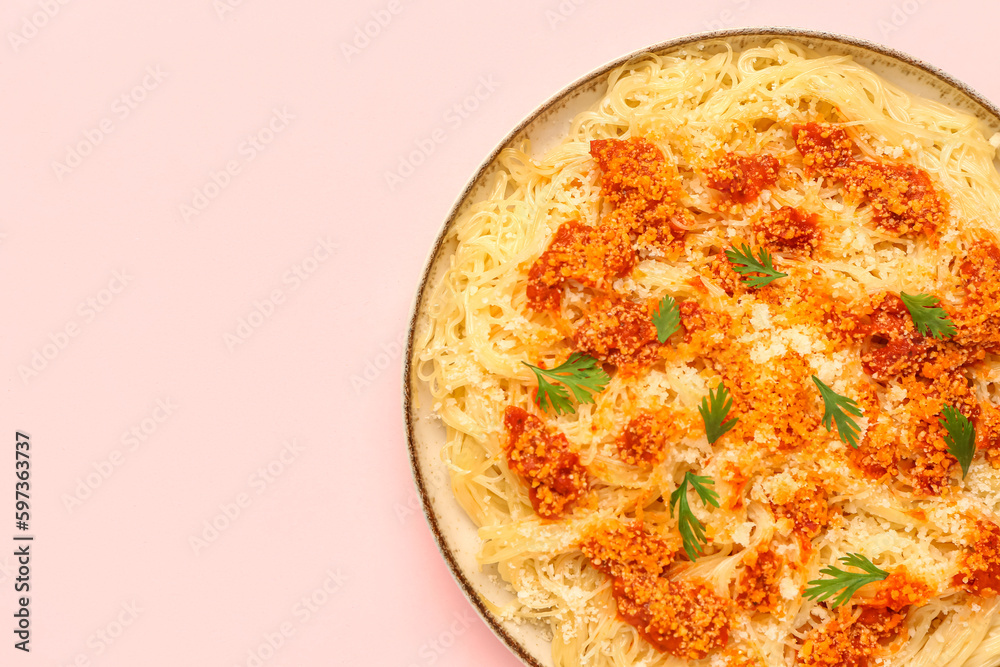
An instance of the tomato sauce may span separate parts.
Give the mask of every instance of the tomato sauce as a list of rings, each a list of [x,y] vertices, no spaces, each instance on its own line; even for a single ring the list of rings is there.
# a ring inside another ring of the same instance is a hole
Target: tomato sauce
[[[592,288],[609,288],[614,279],[628,275],[637,261],[627,234],[617,227],[605,225],[590,227],[576,220],[561,224],[549,245],[529,270],[526,292],[529,307],[537,311],[556,310],[560,307],[563,287],[567,281],[573,280]]]
[[[564,434],[550,431],[539,418],[516,406],[507,406],[503,420],[508,434],[506,450],[509,467],[525,479],[529,487],[529,498],[534,509],[542,517],[548,519],[559,519],[588,489],[587,472]]]
[[[743,204],[756,200],[764,189],[774,184],[778,178],[780,163],[773,155],[765,154],[742,156],[727,152],[714,166],[709,173],[707,181],[710,187],[727,193],[735,202]]]
[[[818,218],[815,214],[804,213],[796,208],[785,206],[772,213],[763,215],[753,223],[753,227],[758,243],[767,247],[783,251],[802,252],[810,254],[820,246],[821,234]]]
[[[910,235],[921,233],[931,237],[947,219],[948,211],[946,203],[933,184],[927,172],[911,165],[885,164],[865,160],[856,162],[847,170],[845,196],[850,199],[867,201],[872,209],[874,223],[883,230],[898,235]]]
[[[689,580],[679,581],[643,576],[629,580],[615,579],[613,591],[620,617],[635,628],[643,638],[659,650],[687,660],[701,660],[714,650],[722,648],[728,643],[730,622],[726,600],[718,596],[704,583]]]
[[[797,148],[803,157],[803,164],[808,168],[822,175],[831,176],[838,174],[839,170],[851,163],[853,159],[854,145],[844,130],[834,126],[816,123],[793,125],[792,135]]]
[[[866,203],[870,206],[874,222],[882,231],[899,236],[914,235],[920,233],[931,236],[948,220],[948,206],[944,197],[934,185],[928,173],[910,164],[894,164],[854,158],[854,145],[844,130],[830,125],[811,123],[793,126],[793,137],[807,169],[828,177],[844,181],[843,193],[846,200]]]
[[[577,349],[601,361],[632,371],[647,367],[658,358],[658,350],[661,346],[657,337],[657,329],[651,319],[652,315],[649,306],[623,299],[605,298],[595,298],[591,303],[589,312],[582,318],[574,333],[574,343]]]
[[[780,575],[783,559],[765,546],[749,550],[742,560],[743,570],[737,582],[734,600],[743,608],[754,613],[764,613],[778,610],[781,600],[779,589]]]
[[[658,649],[684,659],[700,659],[728,643],[730,602],[716,594],[704,583],[698,580],[672,581],[664,576],[677,550],[665,538],[647,531],[637,522],[628,525],[612,522],[589,532],[581,543],[581,549],[594,567],[612,579],[612,590],[620,619],[634,627],[643,638]]]
[[[648,469],[657,465],[665,459],[669,445],[670,435],[681,435],[674,431],[666,421],[670,417],[666,415],[661,416],[650,412],[641,412],[630,420],[622,436],[617,443],[619,454],[624,462]]]
[[[652,246],[666,251],[684,236],[684,230],[693,223],[693,216],[680,202],[682,192],[676,168],[668,162],[660,149],[645,138],[634,137],[627,140],[611,139],[591,141],[591,152],[601,171],[602,194],[614,210],[605,218],[605,223],[617,225],[625,229],[640,246]]]
[[[968,543],[960,559],[961,571],[954,577],[953,585],[963,588],[976,595],[987,597],[993,597],[1000,593],[1000,526],[985,520],[978,520],[968,536]]]

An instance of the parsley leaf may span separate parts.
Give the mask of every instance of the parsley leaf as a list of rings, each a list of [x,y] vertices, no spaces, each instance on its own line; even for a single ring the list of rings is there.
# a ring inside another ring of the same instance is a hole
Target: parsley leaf
[[[857,422],[847,414],[859,417],[863,417],[863,412],[854,400],[836,393],[827,385],[820,380],[817,376],[813,375],[812,379],[819,390],[825,404],[825,411],[822,424],[830,431],[832,427],[831,421],[835,422],[838,434],[841,440],[856,450],[858,447],[858,436],[861,429]]]
[[[854,594],[858,590],[865,585],[886,579],[890,573],[878,568],[866,557],[860,554],[853,553],[838,559],[847,566],[861,569],[865,573],[849,572],[834,566],[828,566],[819,572],[832,578],[808,581],[808,586],[804,592],[804,596],[809,599],[827,600],[839,591],[843,589],[833,600],[833,608],[838,607],[846,603]]]
[[[961,466],[964,478],[967,474],[976,450],[975,443],[975,429],[971,421],[962,414],[955,406],[945,406],[939,419],[939,423],[949,432],[944,438],[950,452],[958,461]]]
[[[538,389],[535,396],[536,404],[544,411],[552,410],[557,415],[576,412],[569,398],[568,387],[578,403],[594,403],[593,393],[598,393],[606,387],[610,379],[593,357],[575,352],[563,363],[552,369],[543,369],[524,362],[534,373],[538,382]],[[560,383],[565,386],[554,385],[549,380]]]
[[[957,331],[955,326],[944,309],[938,305],[941,301],[936,297],[927,294],[909,295],[905,293],[900,293],[900,297],[907,308],[919,333],[924,336],[929,335],[937,339],[941,339],[953,337]]]
[[[718,493],[708,487],[708,485],[714,486],[714,482],[710,477],[694,475],[688,470],[679,486],[670,496],[670,505],[671,515],[674,515],[674,506],[677,506],[676,514],[678,521],[678,529],[682,537],[684,551],[692,562],[704,551],[705,536],[704,527],[691,510],[687,497],[687,488],[690,484],[704,504],[719,507]]]
[[[698,409],[704,421],[707,438],[710,444],[714,444],[720,437],[733,428],[738,421],[737,417],[725,422],[732,405],[732,400],[725,386],[720,382],[715,391],[710,389],[708,397],[703,397],[702,402]]]
[[[762,247],[759,252],[759,259],[755,257],[749,245],[743,243],[739,251],[734,247],[725,251],[726,256],[733,266],[734,270],[743,276],[742,282],[752,288],[762,287],[779,278],[789,275],[775,270],[770,253]],[[759,273],[763,276],[747,276],[751,273]]]
[[[657,330],[657,335],[659,343],[665,343],[673,333],[677,331],[680,325],[680,312],[677,304],[673,297],[667,295],[662,298],[658,305],[657,312],[652,316],[652,320]]]

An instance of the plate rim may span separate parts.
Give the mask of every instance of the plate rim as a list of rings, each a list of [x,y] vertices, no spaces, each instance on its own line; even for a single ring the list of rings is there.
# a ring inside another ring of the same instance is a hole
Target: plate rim
[[[575,79],[533,109],[503,137],[475,170],[451,206],[425,260],[410,313],[406,344],[403,357],[403,408],[408,456],[424,515],[439,551],[446,563],[452,576],[467,599],[496,636],[523,662],[531,667],[544,667],[502,624],[499,618],[490,612],[446,544],[432,507],[417,455],[415,442],[412,385],[414,378],[413,350],[416,327],[436,261],[464,203],[480,179],[507,145],[538,118],[577,89],[635,58],[647,53],[655,53],[701,41],[742,37],[784,37],[802,41],[813,39],[839,43],[869,51],[899,61],[923,71],[962,93],[1000,123],[1000,108],[971,86],[933,65],[897,49],[859,37],[825,31],[783,26],[764,26],[727,29],[692,33],[646,46],[613,59]]]

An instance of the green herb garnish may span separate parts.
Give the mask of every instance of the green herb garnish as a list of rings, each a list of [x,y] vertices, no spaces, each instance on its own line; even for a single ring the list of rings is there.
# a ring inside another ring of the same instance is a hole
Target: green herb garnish
[[[863,412],[855,401],[845,396],[836,393],[827,385],[820,380],[817,376],[813,375],[812,379],[818,388],[825,404],[825,411],[822,422],[828,431],[832,430],[832,423],[836,424],[838,435],[842,441],[848,444],[854,449],[858,449],[858,437],[861,429],[857,422],[849,416],[862,417]]]
[[[937,339],[951,338],[956,334],[956,328],[945,310],[939,306],[940,300],[936,297],[926,294],[920,294],[913,296],[901,292],[900,297],[907,308],[919,333],[925,336],[929,335]]]
[[[727,417],[732,406],[732,400],[725,386],[720,382],[715,391],[710,389],[708,397],[703,397],[702,402],[698,409],[704,421],[708,442],[713,445],[720,437],[733,428],[738,421],[737,417],[726,421]]]
[[[673,516],[675,504],[679,531],[682,537],[684,550],[690,561],[696,560],[697,556],[703,553],[706,540],[703,525],[694,515],[687,500],[687,488],[689,484],[705,504],[720,508],[718,493],[707,487],[710,485],[714,486],[714,482],[710,477],[694,475],[688,470],[679,486],[670,496],[670,509]]]
[[[610,379],[593,357],[575,352],[563,363],[552,369],[543,369],[524,362],[534,373],[538,382],[538,389],[535,395],[536,404],[544,411],[553,411],[556,415],[575,412],[575,408],[569,398],[568,388],[579,403],[594,403],[593,394],[604,390]],[[548,380],[560,383],[565,386],[554,385]]]
[[[828,566],[819,572],[832,578],[826,579],[817,579],[808,582],[808,586],[804,592],[804,596],[809,599],[824,601],[841,591],[833,600],[833,608],[844,605],[862,586],[886,579],[889,573],[876,567],[868,558],[860,554],[853,553],[838,559],[847,566],[862,569],[863,573],[846,571],[834,566]]]
[[[788,277],[786,273],[779,272],[774,268],[771,254],[764,248],[759,249],[759,259],[755,257],[749,245],[743,243],[740,250],[732,248],[725,251],[726,256],[733,266],[734,270],[743,276],[742,282],[752,288],[762,287],[779,278]],[[752,273],[764,274],[760,276],[748,276]]]
[[[652,320],[657,330],[657,335],[659,343],[664,343],[679,329],[680,323],[680,312],[677,304],[673,297],[666,295],[659,301],[657,312],[653,314]]]
[[[975,429],[971,421],[962,414],[956,407],[946,406],[942,411],[939,422],[949,432],[944,437],[948,450],[958,461],[962,469],[964,478],[967,474],[976,450],[975,443]]]

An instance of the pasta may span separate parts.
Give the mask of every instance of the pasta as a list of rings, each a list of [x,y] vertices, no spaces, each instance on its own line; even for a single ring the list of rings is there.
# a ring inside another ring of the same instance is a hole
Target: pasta
[[[606,94],[595,107],[576,116],[561,144],[539,157],[526,145],[505,149],[489,192],[466,209],[449,233],[450,262],[426,301],[427,324],[414,334],[414,363],[448,432],[442,454],[458,502],[480,528],[480,563],[497,571],[514,596],[491,604],[502,618],[541,623],[551,631],[553,660],[558,667],[652,665],[880,665],[984,667],[1000,662],[1000,249],[1000,178],[994,162],[996,146],[975,118],[906,93],[845,56],[817,56],[792,41],[776,40],[735,53],[725,42],[634,59],[609,74]],[[817,593],[835,566],[860,583],[840,604]],[[864,580],[861,556],[876,569],[871,581]]]

